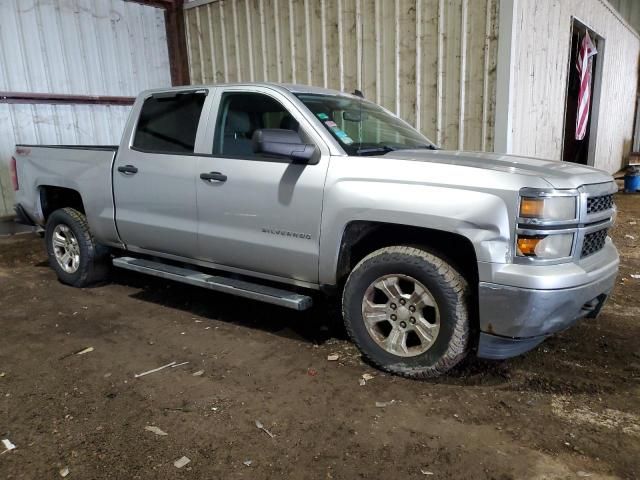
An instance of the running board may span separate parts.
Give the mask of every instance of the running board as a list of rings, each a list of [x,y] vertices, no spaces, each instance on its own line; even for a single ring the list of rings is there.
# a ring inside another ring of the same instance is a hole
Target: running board
[[[273,304],[301,311],[309,308],[313,305],[311,297],[289,291],[236,279],[206,274],[198,271],[143,259],[128,257],[113,258],[113,265],[117,267],[180,282],[242,297]]]

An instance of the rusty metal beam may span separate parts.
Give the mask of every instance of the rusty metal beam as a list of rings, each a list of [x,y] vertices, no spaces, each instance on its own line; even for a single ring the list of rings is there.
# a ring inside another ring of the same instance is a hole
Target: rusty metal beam
[[[190,83],[187,46],[186,41],[185,23],[183,6],[185,0],[174,0],[171,6],[165,10],[165,22],[170,69],[171,80],[173,86],[189,85]]]
[[[65,94],[41,93],[15,92],[0,92],[0,103],[23,104],[83,104],[106,105],[132,105],[136,97],[114,96],[73,95]]]

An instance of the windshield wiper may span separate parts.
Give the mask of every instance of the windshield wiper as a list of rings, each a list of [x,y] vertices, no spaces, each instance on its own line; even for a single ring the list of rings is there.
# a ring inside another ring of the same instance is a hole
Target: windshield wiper
[[[421,149],[438,150],[438,147],[432,144],[425,144],[413,146],[405,146],[403,145],[393,146],[386,144],[381,145],[377,145],[368,147],[363,147],[356,150],[356,154],[361,155],[367,155],[384,154],[393,151],[402,150]]]
[[[356,154],[361,155],[365,155],[384,154],[396,150],[396,148],[386,145],[382,145],[380,146],[368,147],[356,149]]]

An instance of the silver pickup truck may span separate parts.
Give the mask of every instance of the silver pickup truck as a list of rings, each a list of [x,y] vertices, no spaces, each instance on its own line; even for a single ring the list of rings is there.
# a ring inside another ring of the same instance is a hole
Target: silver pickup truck
[[[12,168],[19,220],[44,227],[50,264],[62,282],[79,287],[104,280],[111,266],[123,268],[299,310],[308,309],[320,293],[340,301],[347,332],[362,354],[381,369],[409,377],[429,377],[448,371],[473,349],[479,357],[497,359],[519,355],[583,317],[595,317],[613,288],[619,262],[617,252],[607,233],[615,218],[613,194],[617,189],[610,174],[574,164],[503,155],[439,150],[430,140],[388,111],[356,95],[306,86],[271,84],[232,84],[145,91],[136,99],[119,147],[17,145]]]

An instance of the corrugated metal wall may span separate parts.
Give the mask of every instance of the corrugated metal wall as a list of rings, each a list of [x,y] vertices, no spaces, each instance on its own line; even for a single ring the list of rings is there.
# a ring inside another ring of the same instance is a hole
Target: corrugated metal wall
[[[171,85],[163,10],[120,0],[1,0],[0,8],[0,91],[92,95],[133,96],[147,88]],[[129,110],[128,106],[84,105],[37,105],[0,103],[0,216],[9,213],[12,207],[12,193],[7,173],[7,165],[15,143],[64,143],[117,144]]]
[[[563,145],[563,132],[572,16],[576,17],[605,39],[605,50],[599,53],[603,68],[601,96],[599,103],[597,143],[595,151],[595,166],[613,173],[620,168],[631,147],[638,80],[638,62],[640,54],[640,40],[637,33],[623,23],[608,3],[600,0],[550,0],[542,2],[535,0],[518,0],[515,20],[516,38],[512,57],[514,62],[512,113],[513,153],[557,160],[561,160]]]
[[[620,14],[636,31],[640,31],[640,1],[636,0],[609,0],[609,2]]]
[[[492,150],[495,100],[495,74],[497,43],[497,13],[499,0],[198,0],[185,6],[192,83],[216,83],[242,81],[268,81],[309,84],[347,91],[362,90],[366,97],[376,101],[419,128],[429,137],[444,147],[477,150]]]

